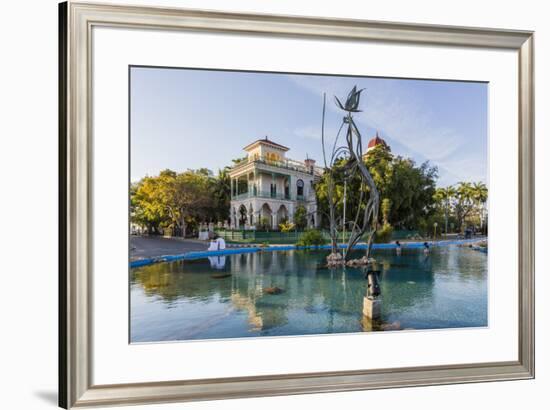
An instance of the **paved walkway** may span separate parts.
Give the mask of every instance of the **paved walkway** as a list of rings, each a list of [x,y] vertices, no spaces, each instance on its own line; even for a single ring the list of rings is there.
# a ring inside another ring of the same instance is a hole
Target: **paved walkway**
[[[208,242],[205,242],[194,239],[175,239],[158,237],[136,236],[130,236],[130,260],[159,257],[165,255],[177,255],[194,251],[205,251],[208,247]]]

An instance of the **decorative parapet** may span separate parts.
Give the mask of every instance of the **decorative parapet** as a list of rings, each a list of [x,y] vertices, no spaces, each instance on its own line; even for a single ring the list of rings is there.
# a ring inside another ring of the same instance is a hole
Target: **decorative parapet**
[[[255,158],[245,159],[231,168],[230,172],[235,173],[244,168],[248,165],[252,163],[257,164],[262,164],[287,170],[290,170],[305,173],[307,174],[320,176],[324,170],[318,166],[307,167],[303,162],[287,158],[279,161],[275,161],[264,157],[257,157]]]
[[[288,194],[280,194],[272,193],[268,191],[264,191],[254,192],[250,191],[236,195],[231,198],[233,200],[239,200],[257,197],[258,198],[264,198],[284,200],[293,200],[292,196]]]
[[[315,195],[306,196],[302,195],[292,195],[288,194],[272,193],[268,191],[263,191],[257,192],[249,191],[241,194],[232,196],[231,200],[237,201],[252,198],[261,198],[281,200],[296,201],[301,201],[306,202],[311,201],[315,201]]]

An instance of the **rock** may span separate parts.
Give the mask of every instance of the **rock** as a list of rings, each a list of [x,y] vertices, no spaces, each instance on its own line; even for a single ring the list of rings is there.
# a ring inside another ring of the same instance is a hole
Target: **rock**
[[[380,326],[381,330],[386,331],[397,330],[401,330],[401,326],[399,321],[396,321],[390,324],[383,324]]]
[[[331,268],[345,265],[345,261],[341,253],[331,253],[331,254],[327,256],[326,261],[327,259],[327,267]]]
[[[265,293],[274,295],[283,293],[284,291],[284,290],[278,287],[266,287],[268,288],[264,288],[263,291]]]
[[[343,258],[342,254],[338,253],[332,253],[327,256],[327,261],[339,261],[343,259]]]
[[[219,273],[211,275],[211,278],[217,279],[221,279],[230,277],[232,275],[228,273]]]
[[[365,257],[361,257],[363,258],[353,259],[350,260],[345,263],[348,266],[362,266],[367,265],[371,263],[374,263],[375,261],[374,259]]]

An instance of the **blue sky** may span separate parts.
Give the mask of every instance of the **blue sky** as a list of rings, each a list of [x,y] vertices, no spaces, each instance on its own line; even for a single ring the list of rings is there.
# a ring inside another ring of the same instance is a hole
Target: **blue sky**
[[[487,111],[488,85],[484,83],[355,77],[300,75],[136,67],[131,67],[131,180],[135,181],[146,175],[155,175],[167,168],[177,171],[206,167],[214,171],[231,164],[231,159],[244,156],[243,147],[254,140],[268,136],[271,140],[289,147],[288,158],[300,160],[310,157],[322,165],[322,149],[320,136],[323,92],[327,93],[326,139],[332,141],[343,116],[332,101],[335,94],[343,101],[354,84],[363,89],[360,108],[364,111],[355,115],[355,120],[363,136],[364,147],[376,132],[390,144],[393,154],[411,157],[418,163],[428,160],[439,168],[438,187],[465,181],[487,181]]]

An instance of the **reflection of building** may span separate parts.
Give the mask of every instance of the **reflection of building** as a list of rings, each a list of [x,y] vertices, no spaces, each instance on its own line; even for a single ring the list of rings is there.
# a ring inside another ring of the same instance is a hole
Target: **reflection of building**
[[[253,299],[246,295],[241,295],[238,291],[234,291],[231,295],[230,299],[232,304],[236,309],[246,311],[248,314],[248,323],[252,326],[250,330],[258,331],[263,329],[263,320],[261,314],[257,312],[255,298]]]
[[[314,159],[307,159],[303,161],[297,161],[286,158],[285,153],[290,149],[270,140],[266,137],[247,145],[244,149],[247,153],[247,157],[231,169],[229,173],[231,180],[231,228],[253,229],[258,224],[266,224],[273,229],[277,229],[279,224],[285,221],[293,221],[296,208],[301,205],[307,210],[307,222],[309,226],[318,226],[320,221],[317,215],[317,205],[315,195],[314,184],[321,174],[320,168],[316,167]]]
[[[212,257],[208,257],[210,264],[211,268],[215,269],[222,270],[225,268],[226,262],[226,257],[224,256],[210,256]]]
[[[363,160],[367,156],[369,152],[373,150],[375,147],[380,146],[384,148],[389,151],[391,151],[391,147],[387,144],[385,140],[380,137],[379,136],[377,131],[376,134],[368,143],[367,148],[364,154],[363,155]]]

